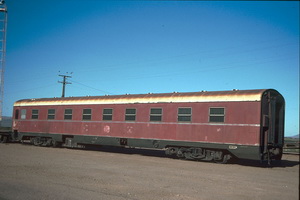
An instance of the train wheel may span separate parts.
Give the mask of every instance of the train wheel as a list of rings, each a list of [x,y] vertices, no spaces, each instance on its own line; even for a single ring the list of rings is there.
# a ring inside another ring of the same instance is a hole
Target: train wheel
[[[52,139],[52,147],[57,148],[61,147],[62,145],[62,143],[57,141],[54,139]]]
[[[227,155],[223,155],[221,160],[214,160],[215,163],[222,164],[226,164],[231,157],[231,155],[229,154],[225,154]]]
[[[192,157],[190,152],[184,152],[184,156],[186,160],[194,160]]]
[[[52,142],[52,147],[55,147],[53,148],[58,147],[58,142],[57,141],[53,139]]]
[[[7,143],[8,139],[8,136],[0,136],[0,143]]]
[[[275,155],[274,159],[278,161],[281,161],[283,152],[282,153],[282,149],[278,149],[278,153]]]
[[[42,145],[41,138],[40,137],[37,137],[33,138],[33,144],[36,146],[41,146]]]

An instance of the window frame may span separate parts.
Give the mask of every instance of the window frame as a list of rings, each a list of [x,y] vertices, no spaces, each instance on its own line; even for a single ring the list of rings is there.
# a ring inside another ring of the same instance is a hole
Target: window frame
[[[136,121],[137,109],[135,108],[126,108],[125,111],[125,121]],[[134,114],[130,113],[128,113],[126,112],[130,110],[134,110],[135,111]],[[132,117],[134,117],[134,119],[129,119]]]
[[[209,107],[209,120],[208,118],[209,123],[225,123],[226,110],[225,107]],[[215,114],[213,113],[212,115],[211,110],[214,109],[223,109],[223,114]],[[221,121],[212,120],[212,117],[221,117],[224,119]]]
[[[163,119],[163,109],[161,108],[150,108],[149,121],[152,122],[161,122]],[[152,109],[153,111],[155,109],[160,109],[160,114],[154,113],[152,113]],[[156,118],[158,117],[161,119],[157,120],[155,118]],[[154,121],[153,119],[154,118]]]
[[[56,109],[48,109],[47,115],[47,119],[50,120],[55,120],[56,113]],[[48,112],[50,111],[55,111],[52,113]]]
[[[64,120],[72,120],[73,118],[73,109],[67,108],[65,109],[64,110]],[[71,113],[66,113],[66,111],[71,111]],[[69,117],[70,115],[70,119]]]
[[[39,119],[39,109],[33,109],[31,110],[31,119]],[[36,111],[34,112],[34,111]],[[35,112],[36,112],[36,113]]]
[[[103,108],[102,113],[102,120],[105,121],[112,121],[113,117],[113,108]],[[105,111],[110,110],[111,110],[111,113],[108,114],[103,111],[107,110]],[[105,117],[109,117],[109,119],[105,119]]]
[[[82,120],[85,121],[91,121],[92,119],[92,109],[90,108],[86,108],[82,109]],[[91,111],[89,113],[85,113],[85,111],[89,111],[87,110]]]
[[[183,123],[192,122],[192,107],[178,107],[177,112],[177,122]],[[179,112],[180,110],[181,109],[190,109],[190,114],[186,114],[186,113],[183,114]],[[189,117],[189,120],[180,120],[180,118],[187,118],[185,117]]]

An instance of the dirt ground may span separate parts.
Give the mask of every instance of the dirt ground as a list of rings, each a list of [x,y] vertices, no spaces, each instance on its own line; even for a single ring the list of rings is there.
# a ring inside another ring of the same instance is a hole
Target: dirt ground
[[[284,155],[281,163],[276,163],[271,167],[265,167],[256,162],[244,161],[239,161],[229,164],[217,164],[209,162],[203,162],[189,161],[165,157],[163,152],[151,150],[140,150],[112,148],[102,148],[98,150],[80,150],[61,148],[49,148],[11,143],[7,144],[0,144],[0,199],[30,199],[34,200],[75,199],[128,200],[206,200],[210,199],[251,200],[256,199],[271,200],[299,200],[299,155]]]

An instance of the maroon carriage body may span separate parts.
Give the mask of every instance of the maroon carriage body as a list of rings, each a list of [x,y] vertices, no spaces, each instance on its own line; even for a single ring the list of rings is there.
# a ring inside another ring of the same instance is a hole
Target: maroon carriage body
[[[29,99],[17,101],[14,106],[13,130],[19,134],[20,139],[37,136],[52,137],[62,143],[66,137],[78,137],[78,143],[106,145],[123,145],[135,147],[166,148],[173,145],[180,146],[194,146],[201,145],[207,148],[224,148],[237,157],[253,159],[260,159],[273,144],[272,148],[283,148],[284,101],[282,96],[275,90],[235,90],[233,91],[209,92],[177,93],[105,96]]]

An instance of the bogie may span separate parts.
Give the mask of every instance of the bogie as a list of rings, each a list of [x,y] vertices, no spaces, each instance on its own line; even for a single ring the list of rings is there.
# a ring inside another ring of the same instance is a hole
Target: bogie
[[[199,148],[191,147],[168,147],[165,152],[166,154],[170,156],[175,155],[179,158],[184,158],[188,160],[198,160],[209,161],[213,161],[217,163],[227,163],[227,162],[232,156],[228,153],[226,153],[220,150],[215,150]]]
[[[53,145],[53,141],[52,138],[46,137],[31,137],[30,139],[30,143],[36,146],[38,146],[49,147]]]

